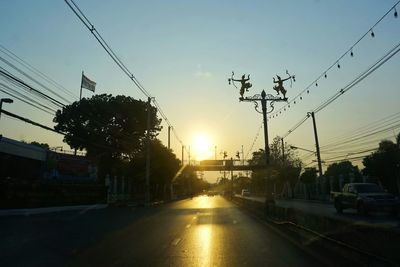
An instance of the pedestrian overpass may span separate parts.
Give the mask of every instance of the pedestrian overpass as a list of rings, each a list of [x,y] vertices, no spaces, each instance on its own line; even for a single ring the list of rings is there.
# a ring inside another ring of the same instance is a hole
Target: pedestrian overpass
[[[255,165],[250,163],[252,162],[241,160],[205,160],[201,161],[195,162],[190,162],[190,164],[186,165],[185,164],[187,170],[198,171],[250,171],[254,170],[265,169],[266,165]]]

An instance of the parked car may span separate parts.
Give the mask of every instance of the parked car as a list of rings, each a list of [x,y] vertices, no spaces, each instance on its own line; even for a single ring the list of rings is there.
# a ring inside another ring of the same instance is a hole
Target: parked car
[[[246,189],[243,189],[241,193],[242,196],[250,196],[250,191]]]
[[[400,209],[400,202],[398,198],[391,194],[386,192],[380,187],[376,184],[372,183],[349,183],[344,185],[342,192],[338,192],[334,193],[334,204],[335,208],[338,213],[342,213],[343,209],[352,208],[356,209],[359,214],[366,214],[371,211],[387,211],[397,215]]]

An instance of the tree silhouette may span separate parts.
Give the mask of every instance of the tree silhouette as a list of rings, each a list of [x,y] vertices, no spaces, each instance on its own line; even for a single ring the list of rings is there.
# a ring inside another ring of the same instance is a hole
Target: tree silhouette
[[[382,140],[379,144],[378,150],[370,155],[363,159],[363,163],[365,167],[363,173],[370,176],[378,178],[384,187],[391,193],[398,194],[400,190],[400,152],[399,143],[396,144],[391,141],[387,140]],[[399,140],[399,134],[397,137],[397,143]]]
[[[143,101],[134,99],[126,96],[115,96],[104,94],[100,95],[96,95],[89,99],[85,98],[80,101],[77,101],[57,111],[55,118],[53,120],[56,124],[55,129],[65,133],[64,141],[74,149],[82,150],[86,150],[88,155],[95,156],[103,154],[111,155],[112,158],[132,158],[141,151],[145,143],[147,124],[147,103]],[[150,132],[151,138],[154,138],[161,129],[160,124],[161,120],[157,118],[156,108],[151,107],[151,123]]]

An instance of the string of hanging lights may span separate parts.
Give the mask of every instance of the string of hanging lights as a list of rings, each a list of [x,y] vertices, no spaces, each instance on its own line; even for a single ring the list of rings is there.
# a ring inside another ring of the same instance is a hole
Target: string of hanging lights
[[[311,88],[319,86],[319,82],[322,78],[327,79],[329,71],[331,71],[335,66],[339,69],[341,69],[341,61],[346,55],[350,55],[350,57],[354,57],[355,53],[354,52],[355,48],[358,44],[360,42],[369,35],[374,39],[375,35],[374,28],[386,17],[393,11],[394,18],[398,18],[398,15],[396,7],[400,2],[399,0],[373,25],[348,49],[336,60],[305,88],[301,91],[286,104],[269,115],[269,119],[275,118],[291,108],[291,105],[297,104],[299,100],[303,100],[303,96],[310,94]]]

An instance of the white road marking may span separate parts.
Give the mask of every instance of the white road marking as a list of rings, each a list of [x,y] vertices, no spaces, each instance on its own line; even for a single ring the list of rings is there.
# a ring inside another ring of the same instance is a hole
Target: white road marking
[[[191,227],[191,224],[189,224],[187,225],[186,226],[187,229]]]
[[[181,240],[180,238],[177,238],[173,240],[172,244],[173,246],[177,246],[178,244]]]

